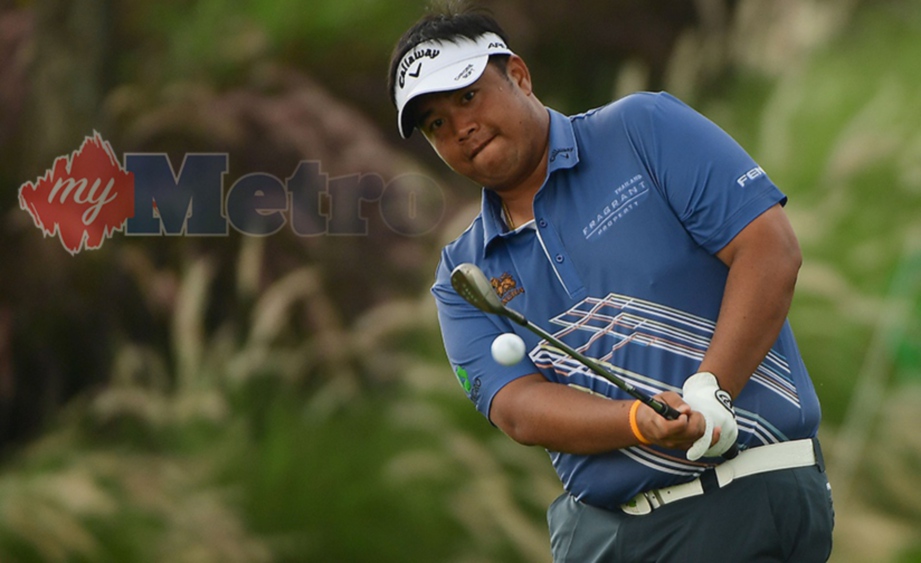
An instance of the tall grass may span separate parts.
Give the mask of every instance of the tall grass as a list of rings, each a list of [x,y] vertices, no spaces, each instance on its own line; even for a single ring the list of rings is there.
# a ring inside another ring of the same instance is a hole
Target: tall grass
[[[918,396],[921,368],[917,359],[921,343],[921,119],[921,75],[915,70],[921,53],[921,11],[915,3],[885,2],[862,4],[851,24],[841,29],[834,40],[813,50],[809,57],[793,61],[775,80],[734,84],[731,96],[713,102],[714,114],[724,117],[730,131],[745,142],[759,161],[791,199],[787,207],[806,257],[790,319],[823,404],[825,447],[839,510],[834,561],[918,561],[917,530],[921,525],[917,511],[906,509],[918,500],[908,492],[921,467],[921,449],[900,427],[911,424],[905,415],[921,407]]]
[[[540,561],[548,552],[541,512],[559,487],[541,451],[517,451],[470,408],[443,362],[432,306],[427,296],[370,310],[351,327],[340,327],[319,279],[309,268],[296,269],[259,292],[244,273],[259,264],[259,240],[247,241],[239,256],[241,303],[252,303],[240,326],[207,327],[206,316],[216,269],[207,257],[189,261],[180,272],[169,355],[128,343],[118,352],[110,386],[73,403],[56,427],[5,467],[0,477],[0,561],[117,561],[121,562],[198,561]],[[309,331],[307,340],[288,336]]]

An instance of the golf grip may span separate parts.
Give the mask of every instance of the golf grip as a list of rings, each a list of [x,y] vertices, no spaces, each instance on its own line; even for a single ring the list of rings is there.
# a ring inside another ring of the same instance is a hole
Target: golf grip
[[[679,412],[670,406],[655,399],[650,397],[645,400],[643,398],[637,397],[640,401],[644,403],[668,420],[674,420],[679,416]],[[727,451],[722,454],[722,457],[727,460],[735,458],[739,453],[738,445],[734,442]]]
[[[665,403],[651,397],[639,398],[641,397],[636,397],[663,417],[669,420],[676,420],[680,414],[677,410]]]
[[[680,413],[677,410],[662,402],[650,397],[634,397],[647,405],[668,420],[676,420]],[[733,443],[727,451],[722,454],[722,457],[727,460],[735,458],[739,452],[737,444]]]

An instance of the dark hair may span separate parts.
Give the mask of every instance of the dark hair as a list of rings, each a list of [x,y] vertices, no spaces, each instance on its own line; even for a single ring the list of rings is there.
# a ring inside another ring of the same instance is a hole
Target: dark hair
[[[390,61],[387,86],[391,102],[396,105],[394,89],[396,71],[400,61],[407,52],[420,43],[431,40],[439,40],[452,41],[459,37],[465,37],[474,40],[486,33],[491,32],[496,34],[508,45],[507,35],[498,22],[484,10],[462,1],[447,1],[438,5],[432,4],[428,12],[403,34],[392,53]],[[508,56],[501,56],[503,62],[507,60]],[[490,59],[499,59],[498,55]]]

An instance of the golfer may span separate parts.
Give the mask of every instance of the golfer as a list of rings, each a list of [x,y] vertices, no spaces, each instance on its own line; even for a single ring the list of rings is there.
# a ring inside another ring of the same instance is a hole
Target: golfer
[[[394,50],[388,79],[400,134],[405,138],[418,129],[450,169],[482,186],[482,210],[465,232],[443,250],[433,288],[447,356],[468,397],[488,420],[517,442],[545,447],[565,491],[548,509],[551,549],[555,562],[634,561],[713,562],[826,561],[830,555],[833,517],[831,496],[816,435],[820,420],[820,405],[786,318],[801,261],[799,245],[782,208],[787,198],[743,149],[716,125],[667,93],[637,93],[577,115],[566,116],[540,103],[526,62],[512,51],[506,33],[491,16],[468,10],[426,15],[404,34]],[[481,312],[455,293],[448,278],[457,264],[470,262],[485,272],[503,303],[682,414],[669,421],[509,319]],[[489,354],[493,339],[512,331],[526,341],[527,357],[513,366],[500,365]],[[729,458],[734,443],[742,453]]]

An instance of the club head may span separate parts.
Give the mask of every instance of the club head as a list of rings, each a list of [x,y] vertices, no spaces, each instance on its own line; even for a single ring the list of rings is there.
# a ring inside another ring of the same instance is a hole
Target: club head
[[[464,263],[459,265],[451,273],[451,283],[455,290],[460,295],[468,302],[484,312],[496,314],[506,314],[505,308],[485,274],[475,265],[470,263]]]

